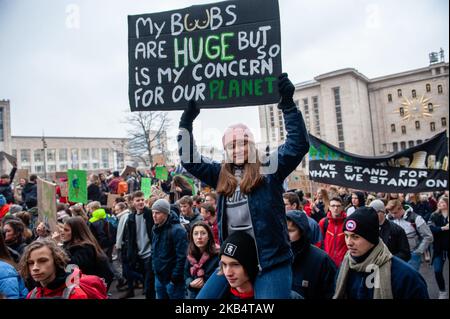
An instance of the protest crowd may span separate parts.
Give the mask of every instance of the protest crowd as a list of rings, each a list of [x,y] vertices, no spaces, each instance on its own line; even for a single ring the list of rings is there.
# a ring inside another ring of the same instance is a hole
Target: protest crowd
[[[294,86],[284,73],[279,79],[278,89],[281,97],[279,108],[283,113],[287,135],[286,142],[274,153],[278,158],[278,169],[265,175],[260,173],[261,162],[250,160],[255,151],[255,140],[249,129],[243,124],[233,125],[225,131],[222,140],[228,161],[217,163],[197,154],[192,132],[193,122],[201,110],[192,100],[182,116],[179,125],[180,131],[189,132],[188,155],[180,154],[181,166],[167,168],[162,178],[157,167],[145,172],[136,170],[122,174],[116,170],[88,176],[86,203],[72,202],[62,187],[56,189],[56,224],[54,228],[40,216],[37,175],[13,183],[17,167],[0,178],[0,297],[8,299],[60,298],[65,299],[108,299],[113,288],[121,292],[120,298],[132,298],[140,295],[150,299],[429,299],[428,284],[420,273],[420,265],[425,263],[433,267],[440,299],[449,299],[443,271],[449,252],[448,191],[414,194],[370,192],[325,184],[313,194],[301,189],[284,189],[283,182],[299,164],[309,149],[308,137],[302,115],[292,100]],[[66,176],[54,182],[60,185],[69,183]],[[150,180],[150,185],[143,187],[143,178]],[[179,138],[181,149],[186,152],[184,142]],[[68,188],[77,186],[71,179]]]

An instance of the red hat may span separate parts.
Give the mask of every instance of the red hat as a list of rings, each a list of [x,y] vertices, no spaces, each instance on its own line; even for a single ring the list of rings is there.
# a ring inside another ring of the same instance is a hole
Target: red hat
[[[224,147],[235,140],[246,140],[253,143],[255,142],[253,134],[247,126],[241,123],[237,124],[232,125],[226,129],[222,139],[223,145]]]

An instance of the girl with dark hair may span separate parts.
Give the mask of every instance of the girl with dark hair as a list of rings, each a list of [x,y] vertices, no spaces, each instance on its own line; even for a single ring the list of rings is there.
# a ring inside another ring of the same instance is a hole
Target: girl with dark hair
[[[69,264],[74,264],[79,267],[83,274],[90,275],[95,275],[104,279],[109,287],[113,279],[114,275],[110,267],[108,259],[84,220],[79,217],[72,217],[67,219],[64,225],[64,229],[62,235],[64,243],[63,247],[68,254],[70,259]]]
[[[225,132],[222,140],[227,160],[219,164],[199,154],[193,140],[193,122],[200,112],[194,101],[190,101],[187,109],[183,113],[180,119],[178,141],[182,166],[193,175],[217,191],[217,216],[221,243],[231,234],[238,231],[247,232],[255,241],[259,272],[256,277],[254,287],[256,299],[287,299],[291,298],[292,275],[291,268],[292,254],[289,241],[284,204],[282,197],[284,180],[300,163],[303,157],[309,151],[309,139],[302,116],[293,99],[295,88],[285,73],[278,79],[278,88],[281,98],[278,108],[282,111],[287,134],[285,143],[272,153],[263,166],[259,159],[253,135],[246,125],[240,124],[230,126]],[[220,298],[229,291],[227,279],[215,273],[210,278],[198,295],[196,299],[209,299]]]
[[[188,183],[186,179],[179,175],[177,175],[173,177],[173,179],[171,185],[170,195],[170,199],[171,203],[174,203],[184,196],[192,196],[192,188],[190,184]]]
[[[25,298],[28,292],[22,279],[15,268],[16,264],[10,254],[8,248],[5,243],[2,233],[0,231],[0,295],[2,295],[8,299],[21,299]]]
[[[213,273],[218,266],[218,261],[219,263],[217,248],[216,250],[213,234],[211,228],[208,224],[202,221],[200,221],[195,223],[191,229],[189,236],[189,241],[188,254],[185,266],[186,287],[188,288],[188,299],[195,299],[198,293],[205,283]]]
[[[3,229],[5,240],[6,245],[17,253],[20,257],[22,254],[26,245],[24,236],[25,226],[21,220],[17,219],[9,219],[4,222]],[[18,259],[14,261],[18,264]]]

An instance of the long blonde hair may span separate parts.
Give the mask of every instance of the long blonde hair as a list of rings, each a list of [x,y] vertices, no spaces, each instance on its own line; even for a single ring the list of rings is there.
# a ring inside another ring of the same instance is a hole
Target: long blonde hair
[[[244,164],[243,177],[241,180],[239,185],[242,192],[246,194],[250,193],[262,183],[264,177],[260,173],[261,161],[260,163],[258,155],[256,152],[256,163],[248,163],[248,162]],[[227,163],[223,162],[221,166],[218,183],[216,190],[218,194],[219,193],[228,197],[232,196],[236,189],[238,184],[238,182],[234,174],[234,165],[231,163]]]

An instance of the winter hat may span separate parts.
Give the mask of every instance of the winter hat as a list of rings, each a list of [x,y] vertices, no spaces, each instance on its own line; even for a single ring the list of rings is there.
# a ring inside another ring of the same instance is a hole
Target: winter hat
[[[370,207],[374,208],[376,212],[385,212],[385,205],[382,200],[376,199],[371,202],[369,206]]]
[[[224,255],[235,259],[243,266],[252,282],[255,280],[258,272],[258,263],[256,250],[255,241],[249,234],[243,231],[237,231],[228,236],[226,240],[222,244],[220,251],[220,256]]]
[[[13,214],[23,211],[23,207],[19,205],[14,204],[10,206],[9,211],[12,215]]]
[[[344,224],[344,231],[352,232],[364,238],[368,241],[375,245],[377,245],[379,241],[379,221],[377,213],[374,208],[370,207],[360,207],[355,210],[355,212],[351,214],[351,216],[346,218]]]
[[[152,211],[154,210],[158,211],[162,213],[169,214],[170,210],[170,204],[167,200],[163,199],[157,199],[152,206]]]
[[[72,217],[64,210],[60,210],[62,211],[58,211],[57,214],[57,219],[58,221],[62,221],[64,219],[62,218],[68,217]]]
[[[0,195],[0,206],[4,206],[6,203],[6,197],[5,199],[4,195]]]
[[[226,129],[222,139],[223,145],[224,147],[235,140],[240,140],[245,139],[253,143],[255,142],[253,133],[250,130],[247,126],[241,123],[237,124],[235,124],[231,126]]]

